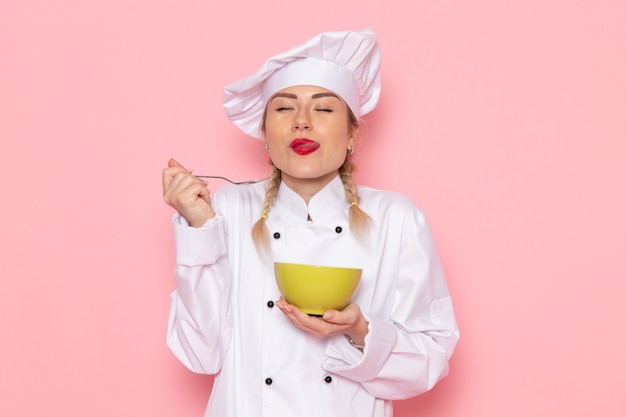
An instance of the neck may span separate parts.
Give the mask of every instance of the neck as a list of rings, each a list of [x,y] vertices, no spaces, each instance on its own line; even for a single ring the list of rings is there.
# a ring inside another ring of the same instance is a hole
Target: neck
[[[315,195],[335,178],[338,173],[339,172],[335,171],[318,178],[298,178],[287,176],[283,171],[282,177],[282,181],[292,190],[302,198],[308,204],[311,199]]]

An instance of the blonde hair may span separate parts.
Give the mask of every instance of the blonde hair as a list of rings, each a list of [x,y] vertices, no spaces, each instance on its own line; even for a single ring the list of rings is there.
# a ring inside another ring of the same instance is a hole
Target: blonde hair
[[[266,219],[269,212],[276,201],[277,196],[281,181],[281,172],[277,167],[272,164],[273,170],[268,182],[268,186],[265,195],[262,211],[259,219],[254,224],[251,231],[252,238],[258,251],[268,250],[270,245],[269,234],[266,225]]]
[[[371,219],[369,215],[360,208],[360,204],[361,198],[358,193],[358,189],[354,183],[352,175],[355,169],[355,164],[353,163],[351,155],[348,155],[342,166],[338,171],[344,187],[346,199],[350,204],[349,211],[349,223],[351,231],[360,237],[365,235],[368,230]]]

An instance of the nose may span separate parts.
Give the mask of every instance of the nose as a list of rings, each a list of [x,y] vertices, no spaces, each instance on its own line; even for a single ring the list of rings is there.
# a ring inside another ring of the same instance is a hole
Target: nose
[[[297,131],[304,130],[310,130],[312,127],[311,120],[309,116],[308,110],[305,108],[300,108],[296,113],[294,118],[293,129]]]

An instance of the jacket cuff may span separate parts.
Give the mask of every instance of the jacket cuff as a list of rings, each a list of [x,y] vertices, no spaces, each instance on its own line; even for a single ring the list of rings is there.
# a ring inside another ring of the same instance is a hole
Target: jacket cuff
[[[378,319],[373,319],[366,317],[369,323],[368,333],[364,341],[365,347],[362,353],[348,342],[344,336],[332,338],[327,345],[322,361],[322,366],[326,370],[358,382],[364,382],[377,377],[394,347],[397,335],[397,328],[393,323]]]
[[[179,213],[175,213],[172,218],[176,259],[176,264],[190,267],[214,264],[225,252],[224,222],[222,216],[217,216],[207,221],[202,227],[196,228],[189,226],[188,222]]]

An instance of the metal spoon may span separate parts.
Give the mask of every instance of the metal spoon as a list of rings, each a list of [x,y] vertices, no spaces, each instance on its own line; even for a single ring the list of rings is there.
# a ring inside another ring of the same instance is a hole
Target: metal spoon
[[[255,180],[242,181],[236,182],[238,181],[234,181],[222,176],[197,175],[196,176],[197,178],[214,179],[221,179],[236,185],[249,184],[253,184],[264,180],[268,178],[263,178]]]

